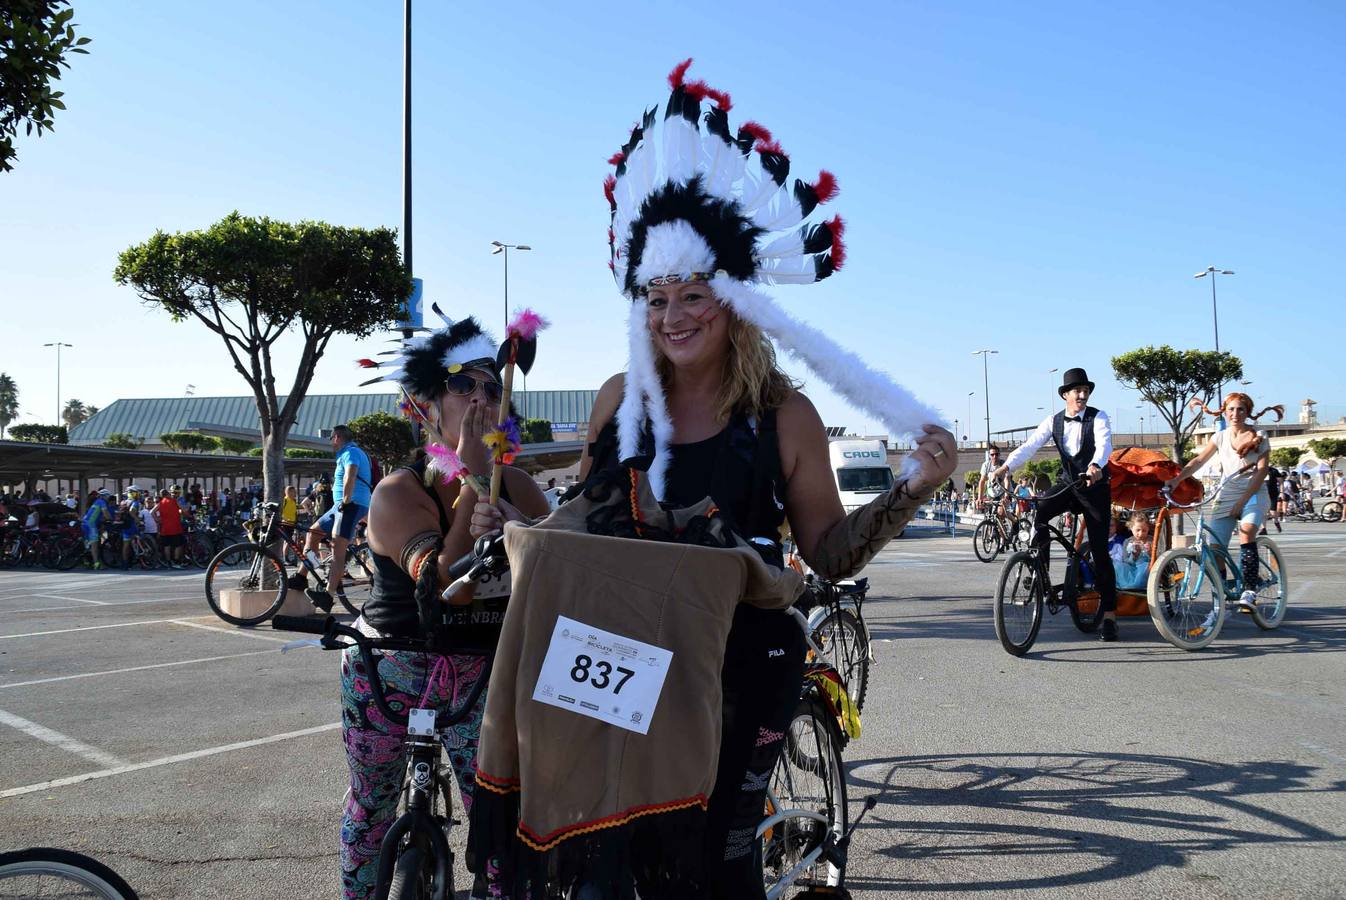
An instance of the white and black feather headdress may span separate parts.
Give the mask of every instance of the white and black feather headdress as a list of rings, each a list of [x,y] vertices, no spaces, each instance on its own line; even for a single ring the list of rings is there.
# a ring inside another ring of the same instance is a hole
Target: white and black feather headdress
[[[609,233],[610,265],[620,290],[632,301],[628,326],[630,357],[623,400],[618,412],[619,451],[623,460],[639,459],[647,425],[655,438],[649,478],[656,497],[662,497],[673,428],[658,375],[646,315],[646,294],[650,285],[705,281],[721,303],[762,330],[852,404],[883,422],[895,437],[919,432],[923,423],[942,421],[941,416],[883,373],[871,368],[818,330],[793,318],[757,289],[760,284],[811,284],[833,275],[845,263],[844,224],[839,216],[809,224],[806,219],[838,193],[836,178],[823,170],[814,182],[789,181],[790,159],[767,129],[748,121],[732,132],[727,118],[732,105],[728,94],[686,77],[690,58],[669,74],[671,93],[662,117],[660,140],[655,143],[656,109],[645,111],[623,147],[608,161],[616,168],[603,183],[611,214]],[[701,104],[708,99],[711,105],[702,117]]]
[[[438,330],[422,329],[412,337],[398,340],[399,348],[382,353],[386,360],[360,359],[359,363],[362,367],[382,370],[379,376],[364,382],[361,386],[387,381],[397,382],[412,397],[421,402],[432,402],[445,392],[447,376],[467,368],[485,368],[499,377],[497,366],[498,347],[473,316],[455,321],[444,314],[436,304],[431,307],[444,323],[444,327]]]

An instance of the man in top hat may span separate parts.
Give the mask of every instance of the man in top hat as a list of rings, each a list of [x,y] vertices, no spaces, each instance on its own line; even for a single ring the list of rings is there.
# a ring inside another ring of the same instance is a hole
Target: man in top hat
[[[991,476],[1000,477],[1025,463],[1049,440],[1054,442],[1062,463],[1062,476],[1056,487],[1059,492],[1038,506],[1033,543],[1045,555],[1050,545],[1045,523],[1069,509],[1084,516],[1103,619],[1099,636],[1102,641],[1117,641],[1115,576],[1108,551],[1110,496],[1107,465],[1111,449],[1110,421],[1106,413],[1087,404],[1095,386],[1083,368],[1072,368],[1065,372],[1058,393],[1065,399],[1065,410],[1044,419],[1030,438],[1017,448]],[[1083,477],[1088,485],[1080,488],[1067,487]]]

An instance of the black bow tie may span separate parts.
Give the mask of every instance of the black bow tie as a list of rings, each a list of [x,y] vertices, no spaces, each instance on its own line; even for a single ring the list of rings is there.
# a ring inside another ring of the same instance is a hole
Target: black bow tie
[[[1082,416],[1066,416],[1064,421],[1082,422]]]

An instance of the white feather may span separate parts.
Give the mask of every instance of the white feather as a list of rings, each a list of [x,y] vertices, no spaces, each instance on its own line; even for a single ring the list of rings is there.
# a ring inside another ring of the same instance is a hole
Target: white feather
[[[795,229],[774,240],[756,252],[756,258],[761,259],[776,259],[803,255],[804,250],[804,234],[802,229]]]
[[[734,193],[734,186],[741,175],[745,165],[744,158],[737,147],[726,143],[723,139],[707,131],[702,142],[702,171],[705,172],[704,183],[706,189],[711,195],[731,200]]]
[[[721,300],[727,302],[736,314],[757,325],[791,355],[805,363],[817,376],[856,408],[873,416],[886,426],[893,437],[919,435],[925,423],[944,424],[944,419],[937,411],[921,402],[907,389],[896,383],[886,374],[870,367],[854,353],[843,348],[817,329],[793,318],[769,298],[743,282],[721,275],[710,281],[710,287]]]
[[[652,278],[673,274],[686,275],[697,272],[709,272],[714,270],[715,256],[705,239],[686,220],[679,219],[655,225],[647,230],[645,245],[636,273],[637,284],[646,285]]]
[[[741,211],[746,215],[751,215],[771,200],[779,192],[784,189],[777,184],[768,173],[759,166],[756,172],[751,169],[745,168],[743,189],[743,198],[740,202]]]
[[[769,232],[779,231],[797,226],[804,220],[804,214],[792,190],[783,187],[773,198],[771,203],[755,212],[752,217],[753,224]]]
[[[495,359],[498,347],[490,338],[483,334],[474,337],[463,343],[451,348],[445,352],[441,358],[441,362],[446,368],[455,364],[464,364],[470,361],[485,358]]]
[[[631,301],[628,317],[628,366],[624,384],[623,399],[617,413],[619,456],[623,459],[629,458],[638,452],[641,429],[645,415],[643,398],[644,392],[642,377],[646,368],[642,360],[642,354],[648,354],[648,331],[646,323],[646,305],[643,300]]]
[[[767,284],[811,284],[817,281],[817,269],[814,255],[810,254],[793,258],[781,260],[759,266],[754,273],[755,277],[759,282]]]

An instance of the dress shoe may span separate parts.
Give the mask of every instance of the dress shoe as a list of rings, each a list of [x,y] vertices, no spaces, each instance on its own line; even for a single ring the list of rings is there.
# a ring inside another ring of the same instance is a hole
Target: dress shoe
[[[1100,627],[1099,640],[1103,642],[1114,642],[1118,640],[1118,628],[1115,620],[1109,619],[1104,619]]]

